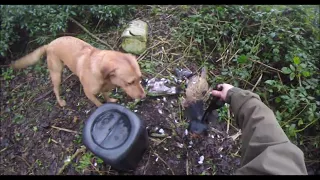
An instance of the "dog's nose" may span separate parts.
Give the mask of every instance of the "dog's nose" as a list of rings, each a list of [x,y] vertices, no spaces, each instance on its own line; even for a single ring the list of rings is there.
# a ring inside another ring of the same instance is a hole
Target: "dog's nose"
[[[146,96],[146,94],[144,93],[140,95],[140,99],[144,99]]]

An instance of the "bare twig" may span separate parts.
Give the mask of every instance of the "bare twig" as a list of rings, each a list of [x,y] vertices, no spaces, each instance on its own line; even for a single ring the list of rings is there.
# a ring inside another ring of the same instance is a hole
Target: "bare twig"
[[[85,152],[86,148],[85,146],[82,146],[78,149],[77,150],[70,158],[70,161],[65,162],[64,164],[59,170],[57,174],[57,175],[61,175],[65,169],[72,161],[75,157],[81,153]]]
[[[49,126],[55,129],[57,129],[61,131],[70,132],[70,133],[81,134],[80,132],[75,131],[67,129],[54,126]]]
[[[230,113],[230,109],[228,108],[227,109],[227,113],[228,117],[227,122],[227,128],[226,132],[228,135],[229,130],[231,117]],[[229,107],[229,105],[227,105],[225,106]]]
[[[6,147],[1,150],[0,151],[1,154],[3,152],[8,148]]]
[[[52,89],[48,91],[44,94],[37,98],[32,101],[35,102],[36,102],[46,97],[53,92],[53,89]]]
[[[222,60],[228,56],[227,54],[229,53],[229,47],[232,43],[233,42],[233,38],[231,42],[230,40],[230,42],[224,50],[222,54],[221,53],[221,58],[220,58],[215,62],[220,62],[218,61]],[[223,60],[222,62],[223,67],[224,65]],[[231,50],[232,48],[233,47],[230,48]]]
[[[158,76],[169,67],[176,63],[178,61],[182,59],[184,57],[181,57],[175,60],[169,64],[162,70],[153,77],[156,78]]]
[[[102,20],[102,18],[100,18],[94,30],[96,30],[100,24],[100,23]]]
[[[317,121],[319,120],[317,119],[315,119],[315,120],[306,125],[304,128],[297,130],[294,131],[297,133],[298,133],[305,130],[305,129]]]
[[[237,54],[240,49],[238,49],[229,59],[227,63],[229,63],[236,54],[237,56]]]
[[[224,133],[214,128],[211,128],[211,129],[213,132],[218,133],[224,135]]]
[[[219,39],[218,39],[216,44],[209,54],[205,59],[204,61],[207,61],[208,59],[214,51],[219,43],[220,40],[222,36],[220,36]]]
[[[20,84],[13,89],[12,92],[14,92],[25,84],[30,82],[28,81],[25,82]]]
[[[137,61],[141,60],[146,54],[150,49],[152,49],[162,43],[164,42],[162,41],[159,42],[145,50],[137,59]]]
[[[44,98],[53,92],[53,88],[52,87],[49,91],[37,98],[32,101],[35,102],[36,102]],[[71,73],[73,74],[71,74],[67,77],[64,79],[62,83],[63,83],[67,80],[72,76],[76,74]]]
[[[283,86],[283,82],[279,73],[279,71],[277,74],[282,86]]]
[[[248,25],[248,27],[256,26],[261,25],[261,23],[257,23],[257,24]]]
[[[262,72],[259,78],[254,86],[251,91],[255,91],[254,90],[256,87],[260,82],[262,78],[263,74]]]
[[[164,134],[152,133],[149,135],[152,137],[160,138],[164,138],[168,136],[169,135]]]
[[[69,17],[69,19],[79,26],[79,27],[87,33],[92,37],[101,43],[107,46],[112,50],[114,49],[106,42],[100,39],[96,36],[90,32],[83,26],[81,24],[71,17]]]
[[[263,63],[259,61],[254,60],[250,58],[247,58],[253,62],[260,64],[268,68],[278,72],[282,73],[282,71],[272,67]]]
[[[142,53],[140,55],[137,59],[137,61],[138,61],[144,58],[148,53],[148,52],[157,46],[161,44],[169,44],[169,45],[171,44],[167,41],[165,40],[169,37],[167,36],[166,38],[162,39],[163,38],[159,38],[157,39],[161,40],[152,46],[148,48]]]
[[[281,127],[283,127],[290,122],[297,118],[309,105],[310,104],[306,104],[304,108],[296,115],[292,118],[284,123],[284,124],[281,125]],[[285,111],[281,112],[282,113]]]
[[[56,140],[52,139],[51,140],[51,141],[57,144],[59,144]]]
[[[148,164],[149,166],[149,162],[151,154],[150,152],[148,158],[148,159],[146,164],[144,168],[143,174],[145,175],[147,168]]]
[[[95,171],[99,173],[99,175],[104,175],[101,173],[102,172],[98,170],[91,161],[89,161],[91,165],[94,169]]]
[[[159,140],[152,138],[148,138],[153,141],[154,141],[156,146],[158,146],[159,145],[167,139],[171,138],[171,136],[169,136],[165,137],[163,140]]]
[[[190,51],[193,45],[193,33],[190,39],[189,46],[187,46],[187,47],[183,52],[184,56],[186,54],[188,57],[190,52]],[[193,32],[194,34],[194,31]]]
[[[189,168],[188,155],[188,150],[187,152],[186,165],[186,175],[189,175]]]
[[[280,81],[283,86],[283,81],[282,81],[279,71],[277,74]],[[287,93],[288,93],[286,89],[283,90]]]
[[[233,125],[232,124],[231,122],[230,125],[232,127],[237,131],[241,130],[239,129]]]
[[[0,65],[1,69],[3,67],[10,67],[10,65]]]
[[[238,77],[232,77],[234,78],[245,82],[253,87],[254,87],[254,85],[246,80],[244,79],[242,79]]]
[[[20,156],[15,156],[17,157],[24,161],[30,169],[31,166],[24,158]]]
[[[228,137],[230,138],[234,141],[242,134],[240,129],[237,133],[231,136]]]
[[[172,175],[175,175],[174,172],[168,164],[156,153],[154,151],[154,153],[157,157],[158,158],[169,168],[172,173]]]
[[[302,87],[301,79],[299,75],[298,78],[298,79],[300,87]]]

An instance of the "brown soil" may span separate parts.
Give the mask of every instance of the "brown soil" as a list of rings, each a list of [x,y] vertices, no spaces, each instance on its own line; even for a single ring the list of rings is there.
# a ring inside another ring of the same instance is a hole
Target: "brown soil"
[[[52,89],[45,62],[43,60],[39,66],[34,66],[19,72],[13,72],[11,81],[1,77],[0,99],[1,105],[0,152],[0,175],[23,175],[27,174],[42,175],[55,175],[63,165],[66,159],[70,158],[82,145],[80,134],[82,130],[84,122],[96,108],[85,96],[77,77],[73,76],[69,77],[71,71],[65,70],[63,78],[68,78],[63,83],[61,89],[62,95],[68,105],[64,108],[60,108],[57,104]],[[188,123],[183,117],[178,95],[170,97],[148,98],[137,105],[133,108],[140,117],[145,121],[149,131],[156,132],[162,128],[167,136],[162,138],[150,137],[150,147],[143,157],[138,168],[134,172],[120,173],[113,170],[109,166],[102,163],[95,164],[96,159],[93,155],[90,159],[89,166],[80,168],[81,160],[89,151],[76,157],[62,173],[72,175],[91,174],[141,174],[158,175],[173,174],[177,175],[222,174],[232,174],[240,166],[240,156],[239,152],[240,146],[239,140],[241,136],[234,141],[228,135],[234,135],[237,131],[231,126],[227,134],[227,123],[215,121],[210,124],[209,136],[195,139],[185,134]],[[173,14],[181,11],[174,6],[162,6],[163,11],[149,18],[153,8],[149,6],[145,10],[136,15],[150,24],[149,48],[163,40],[162,45],[155,47],[143,58],[142,62],[147,60],[161,63],[152,70],[162,75],[173,73],[172,69],[182,64],[178,63],[168,67],[169,59],[178,59],[181,55],[182,50],[177,49],[167,50],[173,47],[179,47],[170,40],[171,26],[176,26],[179,21]],[[118,93],[121,97],[119,103],[127,105],[133,101],[124,94]],[[196,64],[188,63],[187,66],[193,71],[197,69]],[[167,59],[166,54],[181,52],[178,56],[172,55]],[[147,79],[153,77],[150,73],[143,72]],[[116,39],[108,40],[109,44],[116,44]],[[202,155],[205,159],[201,165],[198,161]],[[185,56],[184,62],[190,60]],[[58,130],[57,127],[69,130]],[[163,52],[162,47],[168,51]],[[2,67],[2,71],[8,70]],[[109,33],[118,35],[120,33]]]

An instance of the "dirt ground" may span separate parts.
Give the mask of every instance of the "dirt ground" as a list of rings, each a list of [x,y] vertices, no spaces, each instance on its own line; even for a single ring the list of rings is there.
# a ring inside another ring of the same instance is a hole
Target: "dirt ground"
[[[81,145],[81,136],[75,133],[56,129],[51,127],[60,127],[74,131],[80,131],[84,122],[95,108],[80,92],[80,85],[77,80],[70,79],[69,84],[69,92],[63,94],[68,103],[68,107],[62,109],[56,104],[54,95],[52,93],[46,98],[36,103],[27,102],[32,95],[28,95],[18,101],[27,101],[18,104],[22,107],[20,112],[10,113],[8,106],[5,110],[1,124],[1,163],[0,174],[56,174],[59,168],[63,166],[65,159],[73,154]],[[179,107],[177,103],[177,98],[173,97],[168,97],[164,103],[162,99],[148,99],[142,102],[137,108],[137,114],[146,122],[148,129],[163,129],[165,133],[169,135],[168,137],[159,139],[155,138],[150,139],[150,148],[144,156],[140,166],[133,174],[200,174],[204,172],[210,173],[225,174],[231,173],[234,169],[227,165],[233,162],[237,165],[239,164],[239,158],[230,158],[230,153],[236,153],[238,146],[230,140],[226,139],[226,134],[222,134],[211,132],[210,137],[205,139],[193,140],[184,135],[186,127],[178,125],[174,120],[176,117],[169,118],[167,114],[178,111]],[[63,174],[83,174],[76,172],[71,166]],[[9,101],[10,96],[4,96],[5,93],[1,91],[1,97],[7,97],[1,101],[3,102]],[[205,157],[204,164],[200,165],[198,163],[201,154]],[[24,76],[21,76],[20,81],[14,81],[18,84],[24,83]],[[14,123],[18,113],[23,116]],[[163,110],[163,114],[159,114],[157,107]],[[34,88],[30,88],[28,92],[32,92]],[[174,123],[178,128],[172,127]],[[223,126],[218,128],[222,131]]]
[[[6,107],[2,115],[1,126],[1,142],[0,146],[1,152],[1,163],[0,174],[9,174],[18,175],[23,174],[51,175],[56,174],[63,165],[65,160],[74,153],[81,145],[81,136],[77,132],[81,132],[83,123],[96,108],[89,102],[81,91],[81,86],[76,78],[69,78],[65,83],[65,89],[70,89],[61,94],[67,99],[68,106],[63,109],[58,106],[52,92],[47,97],[36,102],[32,102],[48,91],[51,91],[48,79],[41,81],[42,78],[32,73],[26,83],[24,75],[15,77],[15,81],[11,85],[11,94],[1,90],[1,102],[5,102]],[[227,138],[225,131],[226,124],[216,124],[216,132],[211,131],[209,137],[201,139],[193,139],[185,135],[185,131],[187,123],[179,120],[178,114],[179,106],[177,97],[167,97],[162,99],[154,98],[147,99],[136,106],[137,114],[145,121],[150,132],[162,129],[167,136],[163,138],[150,138],[150,148],[145,154],[138,168],[133,174],[151,174],[155,175],[172,174],[202,174],[206,173],[213,174],[231,174],[239,164],[239,158],[235,155],[239,149],[237,143]],[[12,106],[7,106],[6,103],[13,99],[16,93],[13,93],[15,87],[17,92],[23,92],[23,96],[14,100],[17,107],[20,106],[19,111],[12,113]],[[91,173],[95,174],[98,172],[76,172],[74,168],[70,165],[63,174],[83,174]],[[204,164],[198,163],[200,156],[204,156]],[[73,131],[71,132],[57,129],[58,127]],[[110,167],[98,167],[102,169],[107,169]],[[80,157],[75,160],[74,164],[76,164]],[[160,113],[158,109],[162,109],[162,115]],[[108,173],[116,173],[109,170]],[[230,167],[230,163],[235,165]],[[18,90],[17,86],[22,88]]]
[[[14,72],[11,80],[6,80],[1,76],[0,101],[1,105],[0,152],[0,175],[7,175],[52,175],[57,174],[59,170],[65,163],[82,145],[81,133],[84,122],[96,108],[85,96],[77,77],[70,76],[71,72],[65,69],[61,94],[68,104],[65,108],[60,108],[57,104],[52,89],[45,62],[44,60],[39,66],[31,67],[24,71]],[[152,175],[206,175],[233,174],[240,164],[240,136],[233,140],[230,136],[237,134],[237,129],[230,125],[227,131],[227,123],[215,121],[210,124],[209,136],[201,138],[192,138],[185,132],[188,122],[181,116],[182,112],[178,95],[153,98],[149,97],[145,100],[132,107],[146,124],[149,132],[157,133],[161,128],[164,132],[164,137],[149,137],[150,147],[144,155],[138,168],[133,172],[120,173],[113,170],[107,165],[100,162],[87,151],[73,159],[70,165],[65,168],[62,174],[70,175],[93,174],[121,174]],[[143,59],[158,60],[172,51],[168,50],[175,45],[169,40],[171,27],[180,21],[170,14],[178,10],[170,6],[164,6],[166,13],[160,13],[152,18],[149,18],[151,10],[142,11],[137,16],[148,22],[150,28],[149,47],[162,43],[158,47],[151,50]],[[169,62],[163,60],[161,65],[154,69],[157,75],[167,75],[180,64],[168,67]],[[119,102],[128,106],[134,102],[122,93],[116,93],[121,97]],[[87,166],[84,166],[85,162],[83,157],[90,156]],[[188,64],[189,69],[196,70],[196,65]],[[145,73],[146,78],[155,77],[149,73]],[[203,156],[203,163],[198,161]],[[167,49],[164,53],[162,49]]]

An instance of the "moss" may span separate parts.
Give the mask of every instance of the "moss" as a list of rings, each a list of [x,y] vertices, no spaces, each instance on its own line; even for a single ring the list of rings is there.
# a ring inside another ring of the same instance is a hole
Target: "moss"
[[[126,52],[134,54],[139,55],[145,51],[146,47],[146,42],[142,42],[137,39],[133,38],[125,38],[122,43],[122,47]]]

